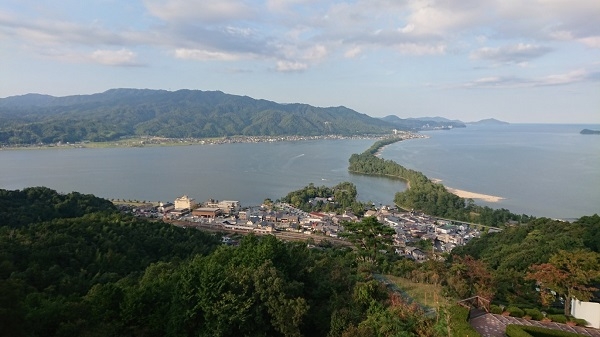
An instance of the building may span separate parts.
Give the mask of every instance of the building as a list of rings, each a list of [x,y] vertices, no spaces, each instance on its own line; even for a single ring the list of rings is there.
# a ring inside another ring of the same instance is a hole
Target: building
[[[175,207],[174,204],[169,202],[165,203],[159,202],[157,209],[160,213],[166,213],[172,210],[174,210]]]
[[[600,303],[592,302],[580,301],[576,299],[572,299],[571,306],[571,316],[581,319],[585,319],[589,324],[588,326],[600,329]]]
[[[225,200],[220,201],[212,199],[208,199],[204,204],[204,207],[211,208],[220,208],[224,213],[228,214],[232,214],[240,210],[241,206],[239,201]]]
[[[197,208],[192,211],[192,215],[195,216],[202,218],[213,218],[213,219],[222,214],[222,210],[219,208],[215,208],[204,207],[200,208]]]
[[[187,209],[192,210],[197,204],[195,200],[196,199],[190,198],[186,195],[184,195],[174,200],[176,201],[174,202],[175,208],[175,210],[182,210]]]

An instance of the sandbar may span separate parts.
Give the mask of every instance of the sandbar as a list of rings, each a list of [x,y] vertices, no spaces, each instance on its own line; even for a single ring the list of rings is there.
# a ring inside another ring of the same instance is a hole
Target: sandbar
[[[474,199],[481,200],[487,202],[497,202],[506,199],[502,197],[489,195],[473,192],[452,188],[445,186],[447,191],[458,196],[462,198],[469,199]],[[432,182],[436,183],[440,183],[443,181],[439,179],[431,179]]]

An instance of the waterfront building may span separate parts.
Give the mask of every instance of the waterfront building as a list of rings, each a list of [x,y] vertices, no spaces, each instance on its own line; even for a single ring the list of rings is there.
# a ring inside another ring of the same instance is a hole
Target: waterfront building
[[[197,204],[195,200],[196,199],[190,198],[186,195],[184,195],[174,200],[176,201],[174,202],[175,208],[175,210],[182,210],[187,209],[192,210]]]

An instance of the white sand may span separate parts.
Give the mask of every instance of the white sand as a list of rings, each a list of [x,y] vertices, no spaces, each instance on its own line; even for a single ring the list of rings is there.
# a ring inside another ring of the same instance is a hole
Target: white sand
[[[482,200],[488,202],[498,202],[506,198],[501,197],[483,194],[468,191],[452,188],[446,186],[447,191],[456,195],[463,198],[467,199],[471,198],[472,199]],[[431,179],[432,182],[436,183],[440,183],[443,181],[439,179]]]

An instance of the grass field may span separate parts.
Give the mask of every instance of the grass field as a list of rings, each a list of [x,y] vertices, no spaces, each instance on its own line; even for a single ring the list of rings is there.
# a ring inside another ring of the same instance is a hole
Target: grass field
[[[469,311],[467,308],[459,306],[454,299],[450,299],[442,296],[442,286],[423,283],[416,283],[404,278],[387,275],[385,277],[390,281],[394,283],[414,300],[425,306],[435,309],[441,316],[442,321],[445,326],[446,335],[450,337],[463,337],[467,336],[474,337],[481,336],[469,323],[467,319]]]
[[[449,300],[442,296],[442,289],[441,285],[437,285],[422,283],[416,283],[404,278],[388,275],[384,276],[389,280],[393,282],[417,302],[428,307],[436,309],[442,306],[447,306],[452,305]]]

